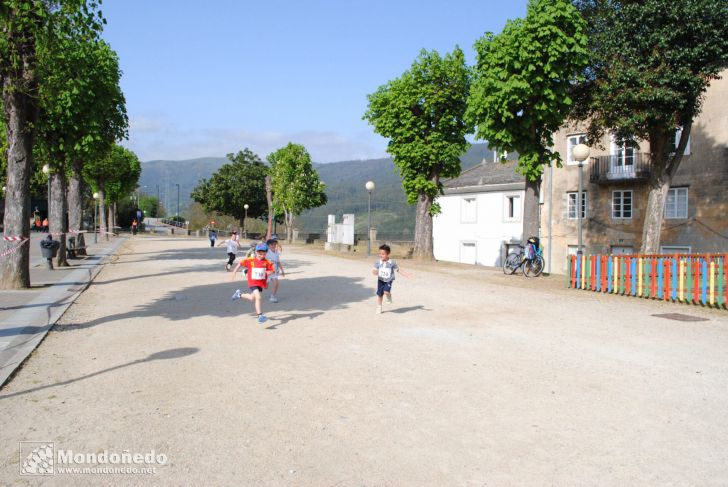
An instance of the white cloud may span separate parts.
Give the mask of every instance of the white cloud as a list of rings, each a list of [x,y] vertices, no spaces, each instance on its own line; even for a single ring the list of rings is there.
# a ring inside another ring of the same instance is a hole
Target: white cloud
[[[386,140],[372,133],[362,132],[350,135],[329,131],[303,131],[287,133],[277,132],[256,132],[224,129],[216,130],[196,130],[182,129],[169,124],[164,124],[155,118],[135,117],[130,126],[130,140],[122,143],[137,154],[142,161],[162,159],[167,160],[178,160],[212,156],[221,157],[229,153],[249,148],[263,159],[269,154],[291,142],[304,145],[311,155],[314,162],[329,162],[386,157]]]

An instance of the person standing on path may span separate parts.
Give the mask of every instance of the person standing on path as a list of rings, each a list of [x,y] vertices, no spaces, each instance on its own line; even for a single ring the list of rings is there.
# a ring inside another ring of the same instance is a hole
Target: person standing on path
[[[225,267],[227,271],[230,271],[235,260],[237,249],[238,251],[239,245],[238,236],[236,231],[232,231],[230,238],[217,245],[219,246],[226,245],[226,248],[228,256],[228,261]]]
[[[215,247],[215,245],[217,237],[217,231],[214,229],[210,229],[208,233],[208,236],[210,240],[211,247]]]
[[[256,253],[255,257],[245,259],[238,263],[233,272],[231,282],[234,278],[236,273],[241,266],[247,269],[247,279],[250,293],[244,293],[238,288],[233,295],[232,300],[244,299],[253,302],[257,316],[257,321],[262,324],[267,321],[267,317],[263,316],[261,303],[262,299],[262,292],[267,286],[267,282],[268,276],[274,272],[273,264],[266,259],[266,254],[268,249],[266,244],[257,244],[255,249]]]
[[[280,256],[280,252],[278,249],[278,241],[274,239],[271,239],[266,242],[268,249],[266,256],[266,260],[270,261],[274,267],[274,271],[268,278],[271,284],[271,294],[269,300],[274,303],[279,302],[276,296],[279,288],[279,277],[285,277],[285,273]]]
[[[377,287],[377,305],[376,314],[382,314],[382,305],[385,294],[387,303],[392,304],[391,290],[395,276],[395,271],[399,272],[406,277],[409,277],[409,274],[403,271],[392,258],[390,259],[391,248],[388,245],[384,244],[379,247],[379,255],[380,259],[374,263],[374,267],[371,274],[378,276]]]
[[[132,234],[135,235],[137,234],[137,229],[138,223],[136,218],[132,220],[132,225],[131,223],[132,229]]]

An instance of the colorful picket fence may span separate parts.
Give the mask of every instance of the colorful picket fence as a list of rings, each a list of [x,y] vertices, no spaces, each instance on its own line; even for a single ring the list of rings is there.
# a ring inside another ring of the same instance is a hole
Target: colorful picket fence
[[[679,254],[677,255],[596,255],[568,256],[568,265],[569,287],[577,289],[677,302],[697,304],[720,308],[728,308],[728,254]]]

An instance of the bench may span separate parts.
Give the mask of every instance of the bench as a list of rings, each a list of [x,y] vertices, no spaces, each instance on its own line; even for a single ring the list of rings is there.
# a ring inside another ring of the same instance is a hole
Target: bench
[[[76,245],[76,237],[68,237],[66,249],[67,253],[67,258],[77,259],[76,251],[86,250],[86,246],[78,247]]]

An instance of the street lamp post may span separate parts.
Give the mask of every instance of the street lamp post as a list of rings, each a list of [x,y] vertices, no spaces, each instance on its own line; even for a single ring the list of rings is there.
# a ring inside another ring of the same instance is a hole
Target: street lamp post
[[[249,206],[246,202],[246,204],[244,204],[244,209],[245,211],[243,223],[243,232],[244,238],[248,239],[247,238],[246,222],[247,218],[247,212],[249,208]]]
[[[42,172],[48,177],[47,184],[47,217],[50,222],[50,212],[51,196],[50,173],[50,168],[48,164],[44,164],[42,168]]]
[[[178,184],[176,184],[177,190],[177,207],[176,216],[179,216],[180,202],[180,185]]]
[[[156,216],[158,219],[160,216],[160,188],[159,184],[156,185],[157,195]]]
[[[579,144],[572,148],[572,155],[574,160],[578,161],[578,189],[576,206],[577,216],[577,228],[578,236],[577,255],[581,256],[583,254],[582,247],[582,222],[583,218],[582,211],[586,207],[583,204],[583,163],[589,156],[590,150],[588,146],[584,144]]]
[[[92,196],[93,196],[94,202],[94,241],[95,245],[98,241],[97,230],[97,221],[98,209],[97,205],[98,203],[99,193],[98,192],[94,192]]]
[[[369,181],[364,185],[368,193],[368,238],[367,236],[368,244],[368,255],[371,256],[371,195],[375,188],[375,184],[373,181]]]

